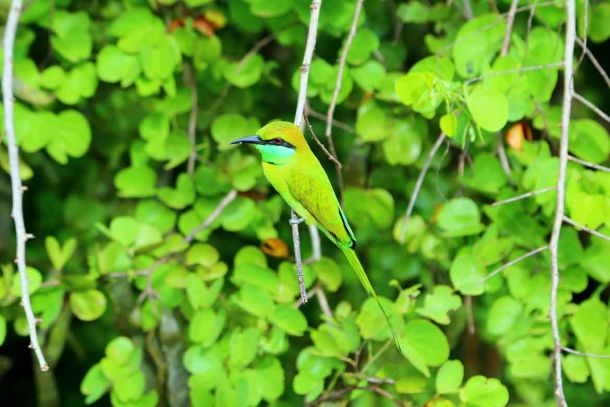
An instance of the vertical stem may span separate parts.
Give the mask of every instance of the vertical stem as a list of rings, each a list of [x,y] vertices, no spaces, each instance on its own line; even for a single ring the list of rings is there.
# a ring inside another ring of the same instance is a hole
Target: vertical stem
[[[321,4],[321,0],[313,0],[310,7],[311,11],[308,33],[303,60],[301,67],[300,83],[296,110],[295,115],[294,124],[304,130],[304,110],[306,105],[308,81],[310,67],[314,52],[317,35],[317,29]],[[301,297],[303,303],[307,303],[307,296],[304,284],[303,275],[303,266],[301,258],[299,233],[298,226],[300,222],[294,210],[291,213],[291,223],[297,275]],[[312,229],[311,234],[318,234],[317,229]],[[312,240],[319,242],[319,236],[315,240],[312,235]],[[314,253],[321,250],[319,248],[314,248]]]
[[[566,24],[564,61],[564,82],[561,124],[561,133],[559,159],[559,171],[557,183],[557,190],[556,207],[553,228],[549,246],[551,254],[551,269],[550,318],[554,345],[553,354],[555,373],[555,393],[557,405],[562,407],[567,405],[563,391],[561,357],[562,346],[559,332],[557,310],[557,292],[559,284],[558,246],[561,228],[564,219],[565,187],[567,164],[568,159],[569,129],[572,99],[573,95],[573,57],[576,34],[575,25],[575,0],[566,0],[566,7],[567,20]]]
[[[19,153],[16,141],[14,125],[13,69],[13,47],[19,18],[22,8],[22,0],[13,0],[10,9],[5,29],[3,41],[4,53],[2,85],[4,112],[4,123],[9,155],[12,196],[12,216],[15,224],[16,240],[16,261],[19,273],[21,285],[22,302],[28,324],[31,347],[34,351],[42,371],[47,371],[49,367],[44,357],[38,341],[36,326],[36,320],[31,307],[26,270],[26,241],[34,236],[26,233],[23,214],[22,203],[24,188],[21,181],[19,170]]]

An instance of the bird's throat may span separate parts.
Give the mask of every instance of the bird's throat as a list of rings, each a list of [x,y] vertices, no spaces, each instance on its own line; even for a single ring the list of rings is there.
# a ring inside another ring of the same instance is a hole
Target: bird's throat
[[[262,156],[262,160],[269,164],[276,165],[285,165],[291,163],[297,150],[288,147],[265,144],[260,144],[255,146],[260,152]]]

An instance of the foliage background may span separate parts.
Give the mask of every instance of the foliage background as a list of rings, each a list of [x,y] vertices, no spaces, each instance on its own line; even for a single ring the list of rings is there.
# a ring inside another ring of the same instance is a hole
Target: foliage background
[[[550,277],[548,251],[531,257],[482,282],[494,269],[548,242],[555,205],[555,191],[494,208],[492,202],[556,184],[561,92],[558,63],[563,59],[564,2],[519,2],[509,48],[503,49],[509,1],[475,1],[470,3],[366,1],[346,63],[333,135],[345,185],[341,198],[359,239],[358,253],[403,339],[402,354],[393,348],[383,320],[334,247],[322,241],[323,257],[306,266],[306,283],[315,297],[299,308],[287,207],[269,188],[254,151],[227,146],[230,139],[249,134],[271,119],[292,120],[309,14],[309,1],[113,0],[107,1],[37,0],[26,2],[15,46],[16,131],[22,154],[27,229],[37,237],[27,245],[32,299],[51,372],[40,373],[32,363],[14,270],[9,176],[0,176],[0,384],[19,405],[188,405],[283,405],[352,399],[353,405],[553,405],[551,350],[553,346],[548,316]],[[559,318],[562,344],[587,353],[608,354],[610,243],[565,225],[560,242]],[[327,0],[322,4],[317,46],[309,83],[309,121],[321,140],[338,70],[337,62],[354,13],[355,0]],[[570,163],[567,184],[567,215],[585,227],[610,232],[610,175]],[[581,406],[608,404],[610,360],[563,355],[567,402]],[[606,126],[590,109],[574,102],[570,153],[595,164],[607,163],[610,144]],[[608,66],[609,1],[577,2],[578,33],[604,66]],[[603,110],[609,111],[607,85],[579,48],[575,89]],[[406,243],[401,242],[404,214],[414,183],[441,129],[449,136],[435,157],[407,226]],[[210,225],[184,241],[224,200],[228,203]],[[334,183],[338,184],[334,165],[309,138]],[[511,171],[502,166],[498,145],[505,143]],[[306,227],[301,229],[304,257],[311,253]],[[6,147],[0,144],[0,166],[7,171]],[[0,1],[0,14],[6,17],[9,1]]]

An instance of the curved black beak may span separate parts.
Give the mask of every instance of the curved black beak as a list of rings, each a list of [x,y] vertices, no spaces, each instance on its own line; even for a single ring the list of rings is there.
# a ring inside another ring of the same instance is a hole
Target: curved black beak
[[[254,136],[249,136],[234,140],[228,144],[240,144],[244,143],[251,144],[263,144],[263,140],[257,135],[252,135]]]

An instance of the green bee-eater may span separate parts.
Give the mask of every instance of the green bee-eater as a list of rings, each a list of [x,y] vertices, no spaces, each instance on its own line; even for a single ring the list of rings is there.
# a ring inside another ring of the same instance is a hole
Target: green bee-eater
[[[382,306],[354,250],[356,246],[356,239],[341,208],[325,170],[311,150],[299,127],[289,122],[277,121],[268,124],[259,130],[256,135],[234,140],[231,144],[247,143],[255,146],[261,153],[263,171],[267,179],[289,205],[306,223],[315,225],[334,243],[341,249],[368,294],[376,300],[389,326],[397,345],[398,340],[388,316]]]

